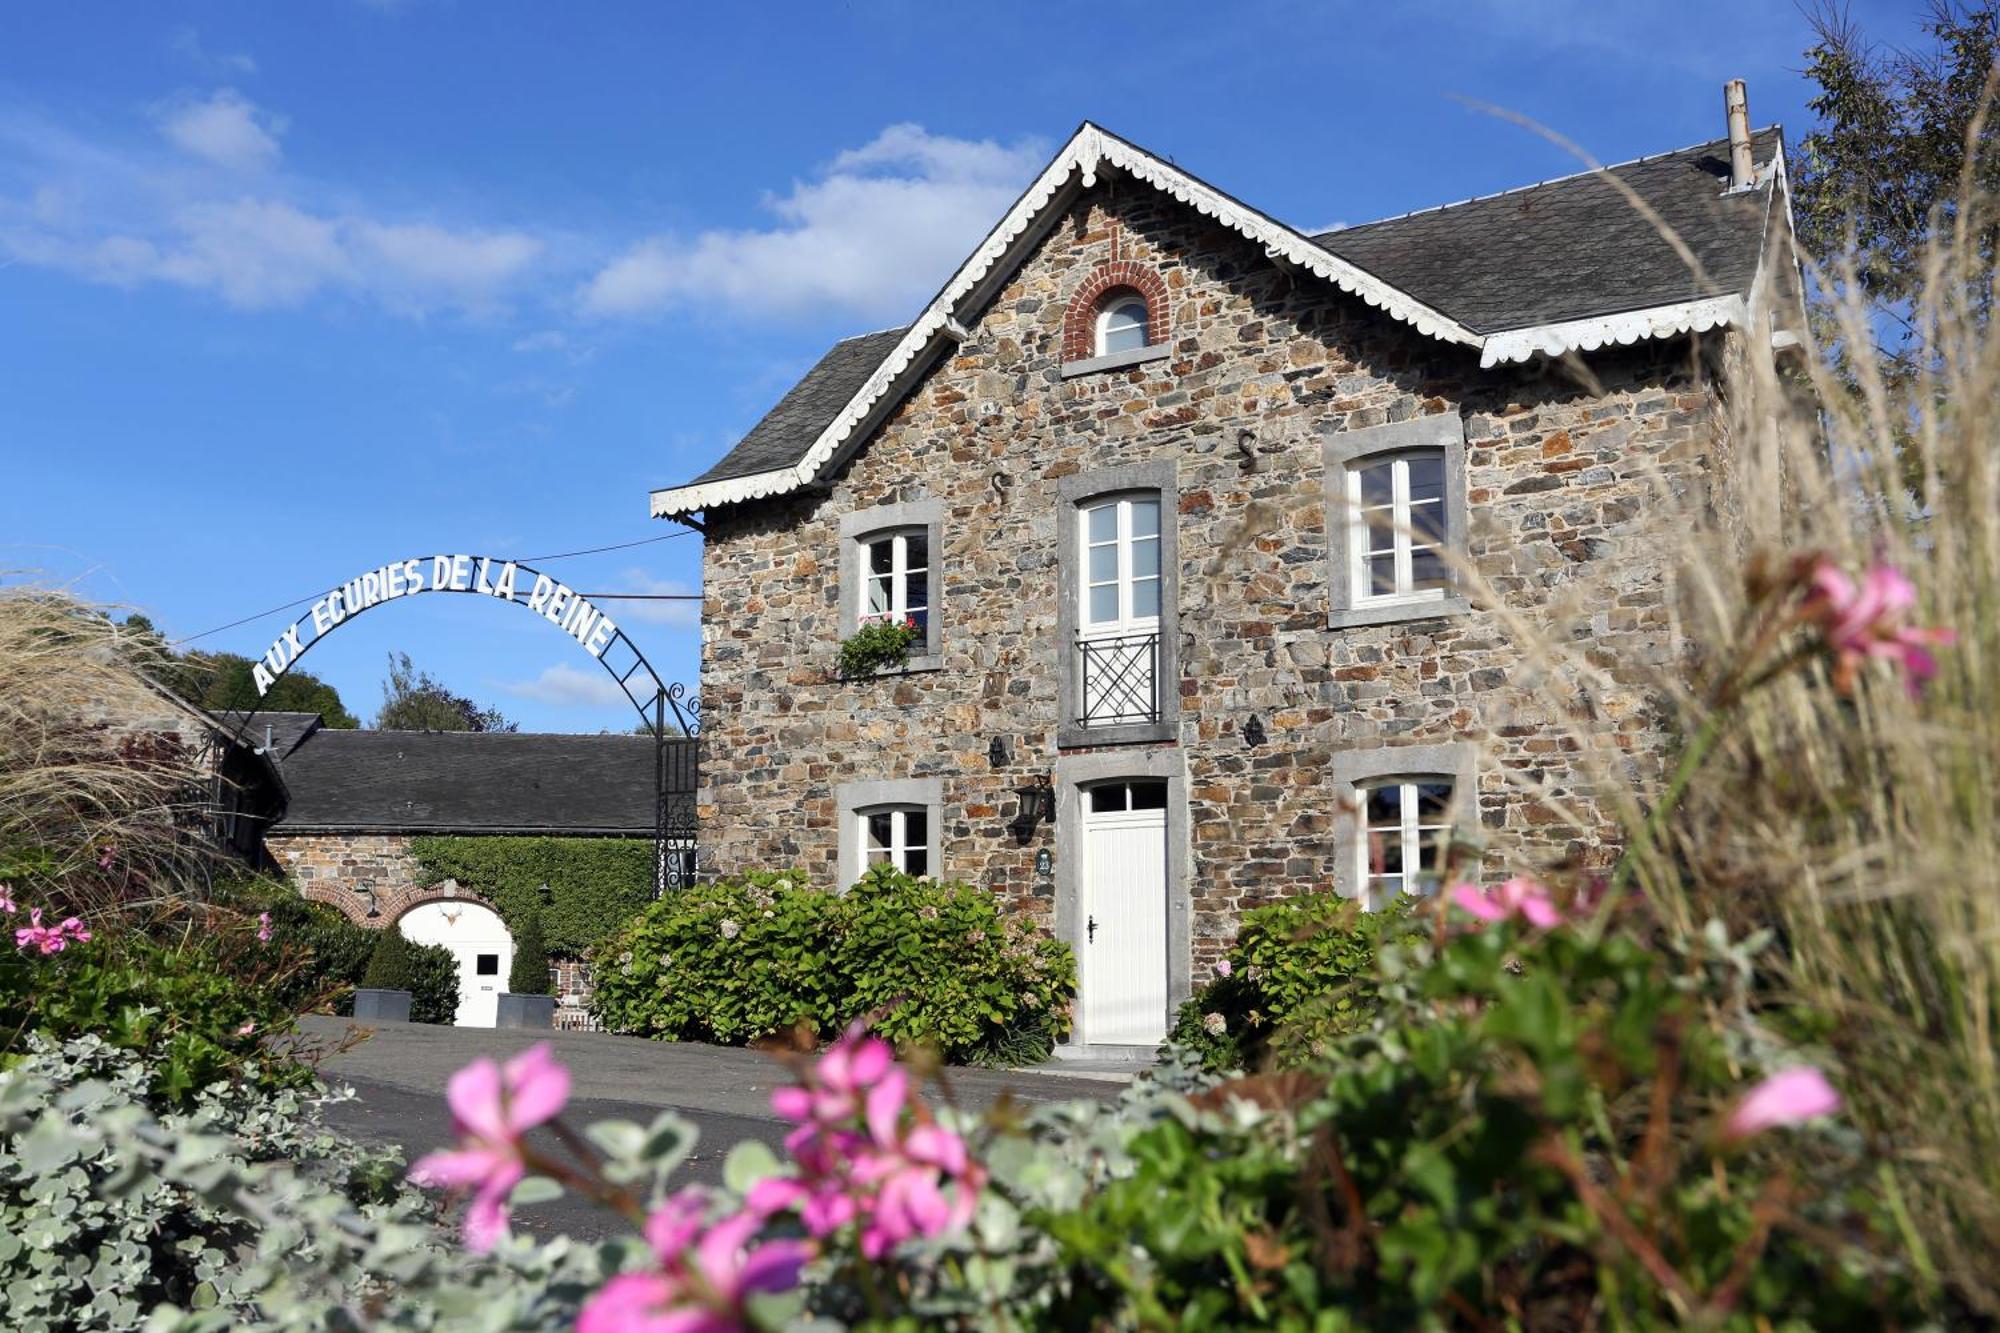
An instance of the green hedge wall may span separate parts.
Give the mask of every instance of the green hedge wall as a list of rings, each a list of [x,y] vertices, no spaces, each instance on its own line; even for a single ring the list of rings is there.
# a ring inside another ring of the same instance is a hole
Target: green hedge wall
[[[431,836],[412,839],[411,854],[425,874],[435,880],[450,878],[491,900],[511,930],[517,930],[529,912],[539,909],[545,946],[550,954],[576,958],[652,902],[653,844],[649,839],[488,836]],[[545,882],[551,889],[547,901],[541,901],[539,889]]]

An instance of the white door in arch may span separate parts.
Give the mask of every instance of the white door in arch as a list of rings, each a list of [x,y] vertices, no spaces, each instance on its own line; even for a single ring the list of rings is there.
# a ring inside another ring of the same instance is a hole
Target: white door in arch
[[[398,925],[405,937],[414,943],[443,946],[452,952],[458,964],[459,998],[455,1021],[457,1026],[494,1027],[497,1023],[497,998],[506,985],[513,952],[512,936],[496,913],[480,904],[463,901],[437,901],[419,905],[400,917]]]
[[[1092,1045],[1156,1045],[1166,1035],[1168,995],[1166,782],[1135,780],[1095,784],[1080,792],[1083,818],[1080,912],[1082,931],[1079,976],[1083,1041]]]

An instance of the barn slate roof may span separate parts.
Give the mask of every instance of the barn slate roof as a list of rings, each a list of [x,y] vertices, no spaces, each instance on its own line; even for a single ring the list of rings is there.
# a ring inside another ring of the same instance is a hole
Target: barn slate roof
[[[1726,196],[1728,142],[1725,138],[1604,168],[1676,231],[1702,265],[1707,281],[1697,280],[1674,247],[1628,198],[1592,172],[1311,236],[1310,241],[1483,335],[1748,291],[1760,260],[1772,183]],[[727,454],[684,488],[795,466],[900,341],[908,326],[849,338],[835,344]],[[1753,158],[1761,167],[1771,163],[1782,146],[1782,130],[1772,126],[1753,134]]]
[[[654,740],[645,736],[391,731],[319,729],[282,762],[290,804],[269,835],[338,832],[507,833],[561,835],[651,835],[654,829]],[[693,740],[670,740],[670,799],[692,803]]]
[[[281,761],[324,723],[318,712],[298,712],[271,710],[248,715],[234,710],[214,713],[216,719],[233,737],[240,733],[243,741],[260,750],[275,761]],[[243,730],[247,719],[249,729]]]

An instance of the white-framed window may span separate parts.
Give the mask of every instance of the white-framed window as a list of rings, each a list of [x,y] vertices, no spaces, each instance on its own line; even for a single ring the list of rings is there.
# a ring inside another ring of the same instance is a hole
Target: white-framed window
[[[1149,345],[1149,311],[1146,301],[1136,293],[1126,292],[1113,296],[1099,312],[1096,323],[1096,354],[1100,356],[1139,349]]]
[[[863,851],[864,869],[885,863],[913,876],[929,875],[930,813],[924,806],[895,805],[867,808],[857,812],[860,845]]]
[[[914,622],[919,630],[928,630],[931,577],[930,535],[924,527],[872,535],[862,541],[859,598],[856,614],[857,625],[879,620]]]
[[[1454,782],[1448,777],[1402,777],[1368,781],[1357,786],[1363,834],[1357,841],[1356,881],[1361,887],[1360,898],[1371,911],[1387,906],[1403,893],[1434,893],[1450,831]]]
[[[1443,553],[1446,540],[1445,451],[1428,449],[1360,460],[1349,465],[1346,472],[1347,502],[1350,515],[1351,597],[1354,604],[1427,601],[1444,598],[1450,586],[1449,570]]]
[[[1161,503],[1157,493],[1108,498],[1085,506],[1079,527],[1083,573],[1079,621],[1087,634],[1109,634],[1158,629],[1161,606]]]

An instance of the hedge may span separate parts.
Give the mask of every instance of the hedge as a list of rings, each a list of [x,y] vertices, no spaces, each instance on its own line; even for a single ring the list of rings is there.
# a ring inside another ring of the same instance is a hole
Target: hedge
[[[970,884],[922,881],[878,865],[843,895],[813,887],[800,872],[760,872],[698,886],[653,902],[595,949],[592,1011],[610,1030],[664,1039],[742,1044],[803,1026],[823,1040],[865,1015],[886,1038],[934,1047],[949,1060],[1016,1065],[1046,1058],[1054,1041],[1067,1034],[1077,971],[1070,949],[1024,918],[1006,912],[991,893]]]
[[[530,912],[539,910],[546,949],[555,956],[579,957],[652,901],[654,843],[650,839],[498,836],[476,837],[427,836],[412,839],[410,852],[420,868],[431,880],[453,879],[491,901],[510,929],[517,931]],[[540,889],[545,883],[550,889],[545,899]]]

